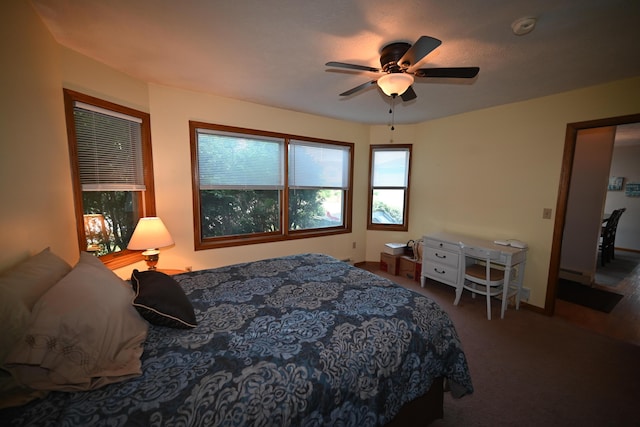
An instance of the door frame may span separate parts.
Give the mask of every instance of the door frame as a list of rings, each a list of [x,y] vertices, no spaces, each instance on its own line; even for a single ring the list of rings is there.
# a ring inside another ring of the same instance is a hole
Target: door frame
[[[627,115],[580,122],[570,123],[567,124],[563,157],[556,208],[549,269],[546,295],[545,300],[544,313],[550,316],[554,314],[561,255],[562,241],[565,223],[568,198],[570,187],[570,179],[572,171],[577,139],[578,130],[602,127],[608,127],[640,122],[640,114]]]

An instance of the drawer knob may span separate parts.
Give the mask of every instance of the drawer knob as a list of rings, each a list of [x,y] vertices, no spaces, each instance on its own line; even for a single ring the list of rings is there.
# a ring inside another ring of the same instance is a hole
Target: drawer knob
[[[437,273],[441,274],[445,274],[445,271],[443,270],[439,270],[438,268],[434,268],[434,271]]]
[[[446,259],[446,255],[442,255],[436,252],[435,255],[437,257],[442,259]]]

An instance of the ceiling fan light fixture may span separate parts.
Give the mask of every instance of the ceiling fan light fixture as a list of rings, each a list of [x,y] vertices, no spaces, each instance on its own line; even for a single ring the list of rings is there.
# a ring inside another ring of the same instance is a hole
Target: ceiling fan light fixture
[[[398,96],[403,94],[414,82],[413,76],[405,73],[389,73],[380,77],[377,81],[378,85],[387,96]]]

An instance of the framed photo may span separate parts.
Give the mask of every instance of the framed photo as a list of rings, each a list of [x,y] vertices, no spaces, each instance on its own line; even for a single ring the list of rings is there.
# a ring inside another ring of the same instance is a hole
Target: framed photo
[[[610,177],[608,185],[608,191],[621,191],[623,186],[624,177]]]
[[[640,183],[627,183],[625,187],[625,196],[630,197],[640,197]]]

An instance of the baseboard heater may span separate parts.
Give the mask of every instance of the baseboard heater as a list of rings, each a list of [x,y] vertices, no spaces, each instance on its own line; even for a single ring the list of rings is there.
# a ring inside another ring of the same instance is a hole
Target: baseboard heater
[[[587,285],[592,283],[594,274],[590,272],[572,270],[564,268],[560,268],[559,273],[559,277],[563,279],[569,280]]]

